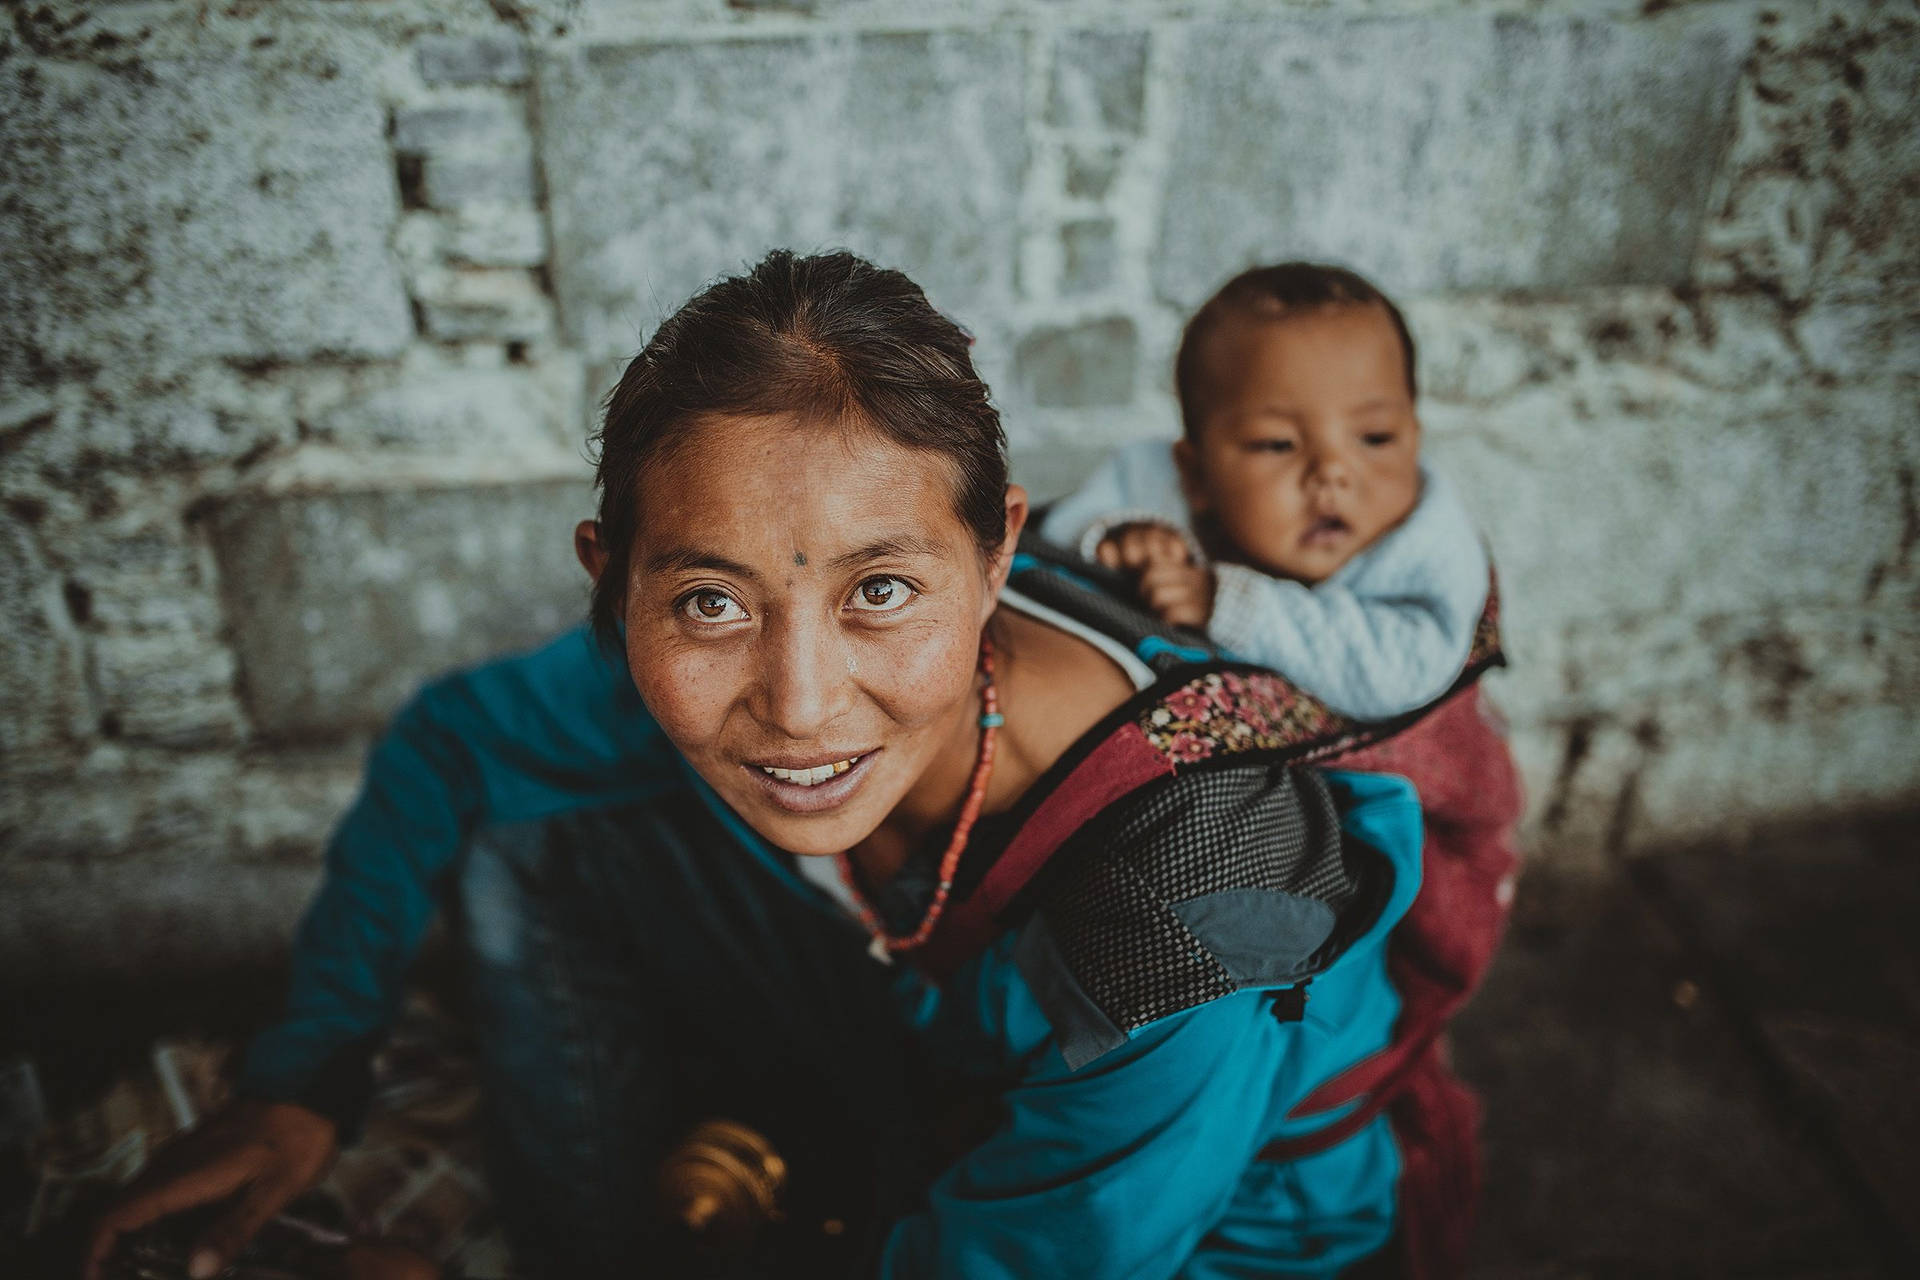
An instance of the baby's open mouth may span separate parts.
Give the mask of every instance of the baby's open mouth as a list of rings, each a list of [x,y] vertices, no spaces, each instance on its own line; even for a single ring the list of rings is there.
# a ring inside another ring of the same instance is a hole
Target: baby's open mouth
[[[1315,518],[1302,535],[1301,542],[1309,544],[1332,541],[1345,537],[1352,531],[1350,525],[1341,517],[1328,515]]]

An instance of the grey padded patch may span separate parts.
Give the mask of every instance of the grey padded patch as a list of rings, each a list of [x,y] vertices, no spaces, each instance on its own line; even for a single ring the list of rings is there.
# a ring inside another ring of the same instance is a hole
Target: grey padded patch
[[[1306,975],[1312,955],[1331,935],[1337,916],[1324,902],[1268,889],[1240,889],[1220,891],[1172,905],[1172,910],[1241,986],[1290,983]]]

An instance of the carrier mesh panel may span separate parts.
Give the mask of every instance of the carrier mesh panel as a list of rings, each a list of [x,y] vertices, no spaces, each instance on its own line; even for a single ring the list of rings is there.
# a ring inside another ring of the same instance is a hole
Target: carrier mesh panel
[[[1324,782],[1314,773],[1254,766],[1190,773],[1124,801],[1058,855],[1066,863],[1042,895],[1042,910],[1066,962],[1083,989],[1121,1030],[1127,1031],[1235,991],[1235,982],[1171,909],[1171,904],[1223,890],[1268,889],[1318,899],[1337,913],[1353,900],[1360,887],[1342,852],[1337,811]]]

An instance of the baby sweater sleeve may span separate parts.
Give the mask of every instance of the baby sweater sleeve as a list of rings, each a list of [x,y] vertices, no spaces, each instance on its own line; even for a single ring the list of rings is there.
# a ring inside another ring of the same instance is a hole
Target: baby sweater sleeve
[[[1423,494],[1413,514],[1326,581],[1313,587],[1233,564],[1216,565],[1216,597],[1207,629],[1214,639],[1243,659],[1276,669],[1340,713],[1366,720],[1386,719],[1419,708],[1446,692],[1464,666],[1489,585],[1488,557],[1460,501],[1446,482],[1423,467]]]

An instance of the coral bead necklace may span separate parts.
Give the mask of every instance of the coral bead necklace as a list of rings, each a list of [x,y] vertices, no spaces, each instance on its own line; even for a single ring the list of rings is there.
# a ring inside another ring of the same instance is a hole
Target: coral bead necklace
[[[840,874],[858,906],[863,923],[874,939],[874,954],[883,959],[890,953],[914,949],[924,944],[932,934],[945,907],[962,853],[983,805],[995,757],[996,733],[1005,720],[999,711],[994,678],[994,650],[990,638],[982,634],[979,667],[984,679],[980,720],[981,733],[978,756],[956,826],[940,861],[938,885],[924,917],[911,935],[890,935],[857,886],[852,863],[846,852],[836,856]]]

